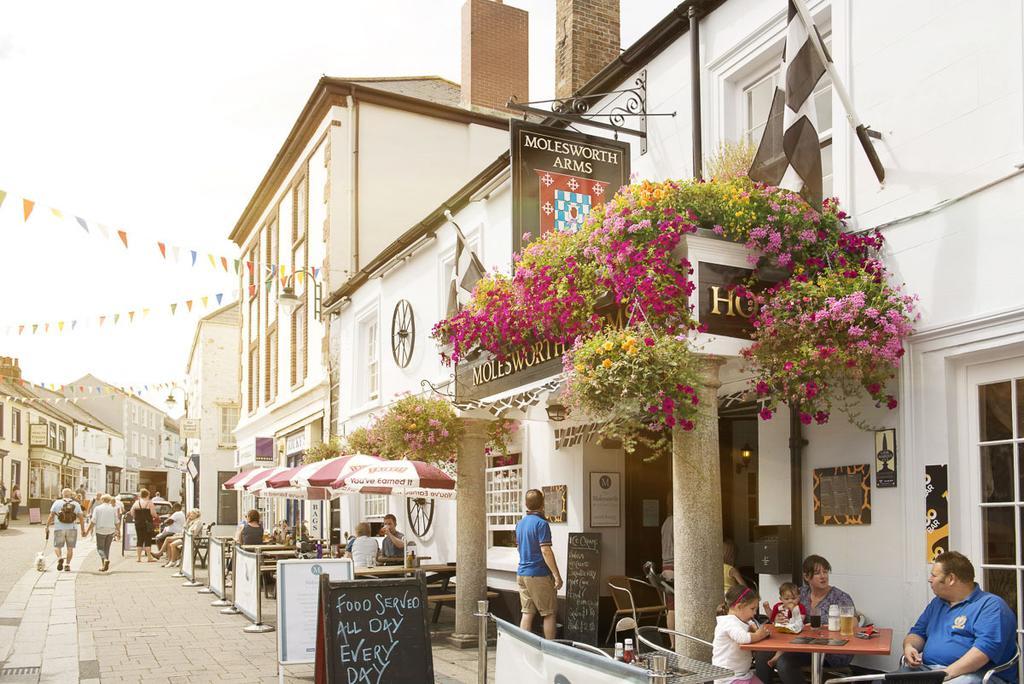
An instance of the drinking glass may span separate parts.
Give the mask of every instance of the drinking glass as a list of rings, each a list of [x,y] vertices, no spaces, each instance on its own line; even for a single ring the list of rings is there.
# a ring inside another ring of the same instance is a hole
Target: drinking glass
[[[842,636],[849,637],[854,635],[857,621],[856,612],[854,606],[842,606],[840,609],[840,633]]]
[[[819,629],[821,626],[821,618],[820,614],[813,614],[809,616],[809,623],[811,628],[815,629]]]

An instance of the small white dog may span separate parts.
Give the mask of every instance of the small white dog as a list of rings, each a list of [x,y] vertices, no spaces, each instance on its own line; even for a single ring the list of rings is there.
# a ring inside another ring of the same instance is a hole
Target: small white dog
[[[46,560],[45,556],[43,552],[39,552],[36,557],[35,562],[35,567],[38,572],[44,572],[46,569]]]

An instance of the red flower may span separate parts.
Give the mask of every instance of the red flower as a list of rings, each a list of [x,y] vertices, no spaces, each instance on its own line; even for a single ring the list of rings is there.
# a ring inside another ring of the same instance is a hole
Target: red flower
[[[891,410],[896,408],[898,404],[897,400],[893,397],[889,395],[887,403],[887,408]]]
[[[773,411],[768,408],[763,408],[759,411],[759,415],[761,419],[766,421],[771,419],[773,415]]]
[[[810,425],[812,421],[812,416],[809,414],[804,412],[800,412],[799,417],[801,423],[805,425]]]

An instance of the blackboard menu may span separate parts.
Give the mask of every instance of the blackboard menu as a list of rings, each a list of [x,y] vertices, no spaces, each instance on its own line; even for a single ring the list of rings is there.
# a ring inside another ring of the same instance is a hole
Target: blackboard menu
[[[325,574],[320,576],[320,596],[317,625],[316,680],[317,684],[430,684],[434,682],[431,645],[429,635],[426,586],[421,580],[408,578],[372,580],[333,581]]]
[[[568,544],[566,595],[566,615],[565,632],[566,638],[593,645],[597,645],[601,567],[601,533],[569,533]]]

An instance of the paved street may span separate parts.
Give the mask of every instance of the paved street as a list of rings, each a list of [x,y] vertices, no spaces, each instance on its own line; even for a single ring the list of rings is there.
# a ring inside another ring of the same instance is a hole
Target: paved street
[[[43,549],[43,534],[41,525],[29,525],[26,512],[22,510],[17,521],[11,521],[7,530],[0,531],[0,587],[0,605],[6,598],[8,593],[34,561],[36,554]]]
[[[38,526],[22,526],[0,535],[0,558],[13,559],[3,563],[4,600],[0,608],[0,656],[5,684],[25,682],[80,682],[170,683],[226,681],[277,682],[276,633],[248,634],[241,630],[250,623],[241,615],[223,615],[209,605],[213,597],[181,586],[183,580],[156,563],[137,563],[133,555],[122,557],[116,549],[110,573],[100,573],[92,537],[79,545],[71,573],[56,573],[52,555],[48,557],[48,570],[40,575],[31,566],[42,531]],[[460,652],[437,642],[434,649],[436,681],[440,684],[476,683],[475,651]],[[312,681],[312,666],[288,667],[286,681]],[[274,623],[275,602],[264,600],[264,614]],[[450,630],[451,613],[446,611],[449,624],[440,628]],[[9,668],[30,668],[21,672]]]

